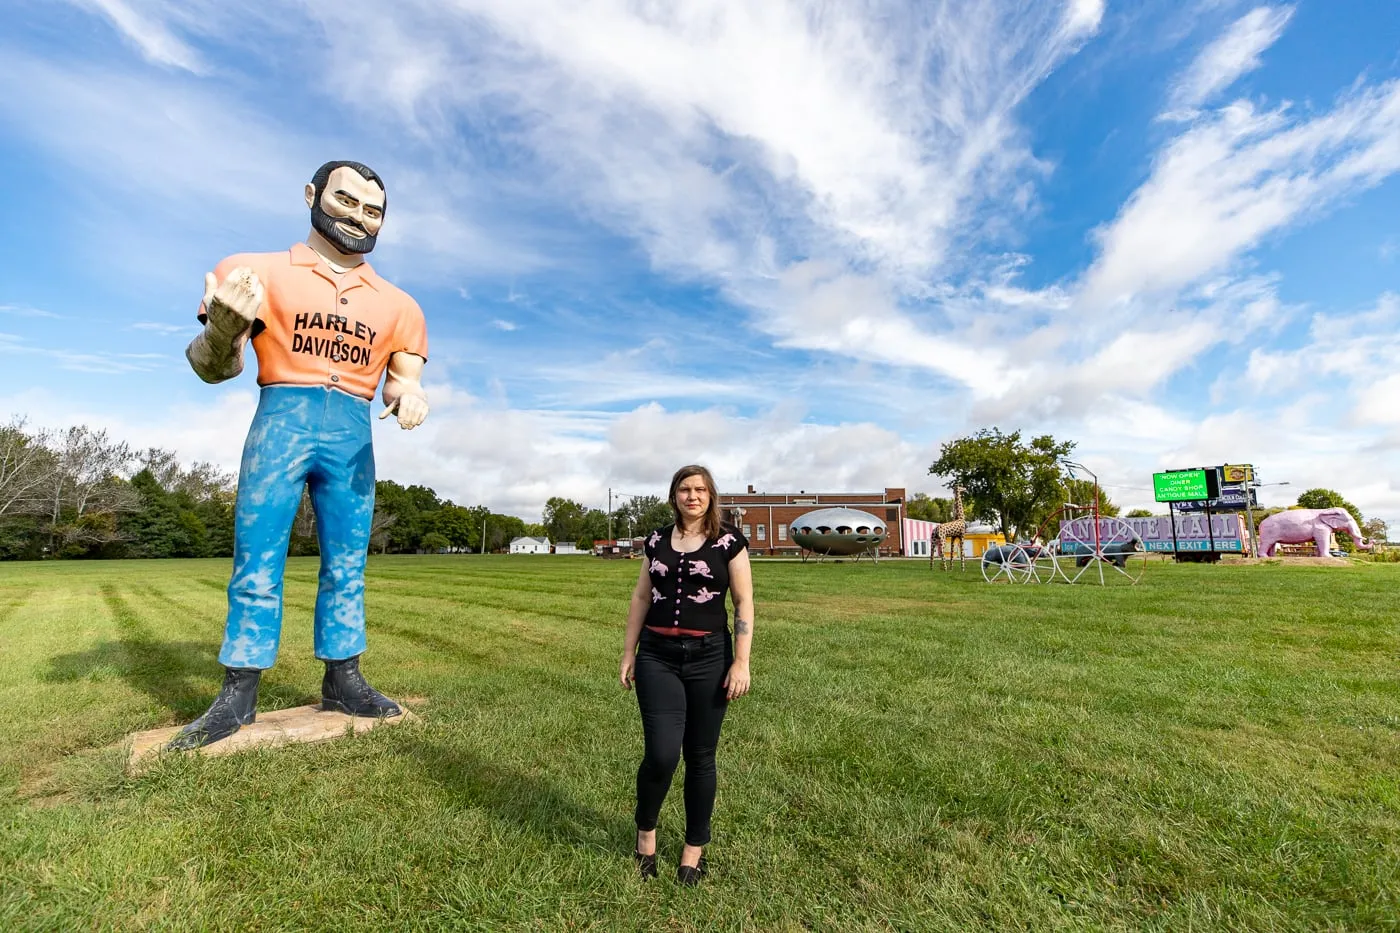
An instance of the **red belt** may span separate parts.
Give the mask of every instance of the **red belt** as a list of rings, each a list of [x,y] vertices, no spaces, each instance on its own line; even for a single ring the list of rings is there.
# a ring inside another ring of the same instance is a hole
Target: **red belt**
[[[660,635],[667,636],[703,636],[714,634],[713,632],[681,628],[663,628],[651,626],[645,626],[646,629]]]

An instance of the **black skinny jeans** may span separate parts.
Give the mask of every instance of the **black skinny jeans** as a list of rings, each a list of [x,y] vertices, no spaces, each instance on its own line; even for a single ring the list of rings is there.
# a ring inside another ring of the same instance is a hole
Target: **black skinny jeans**
[[[654,830],[682,751],[686,762],[684,797],[686,816],[685,843],[696,847],[708,844],[717,783],[715,755],[722,723],[728,704],[723,681],[734,656],[730,632],[717,632],[703,637],[658,635],[643,628],[635,666],[635,686],[643,723],[645,751],[637,776],[636,826],[643,831]]]

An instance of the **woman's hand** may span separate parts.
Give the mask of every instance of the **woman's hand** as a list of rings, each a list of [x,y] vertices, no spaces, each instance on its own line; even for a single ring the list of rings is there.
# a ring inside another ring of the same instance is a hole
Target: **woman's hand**
[[[624,653],[621,660],[619,679],[623,688],[629,690],[632,688],[635,679],[634,675],[635,665],[635,655],[631,653]]]
[[[731,665],[722,686],[727,688],[727,699],[731,700],[749,693],[751,680],[748,662],[736,660]]]

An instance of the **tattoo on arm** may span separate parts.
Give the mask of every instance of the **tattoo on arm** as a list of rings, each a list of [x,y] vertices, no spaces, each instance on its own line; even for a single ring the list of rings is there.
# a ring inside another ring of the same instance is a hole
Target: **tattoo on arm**
[[[749,621],[736,618],[734,625],[735,635],[744,635],[749,633],[751,624]]]

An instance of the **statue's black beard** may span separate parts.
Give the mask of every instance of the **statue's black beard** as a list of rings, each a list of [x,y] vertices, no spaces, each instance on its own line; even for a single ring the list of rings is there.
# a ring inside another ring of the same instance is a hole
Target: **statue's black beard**
[[[369,234],[362,225],[349,218],[334,218],[322,209],[318,199],[312,206],[312,220],[313,228],[329,241],[335,247],[345,253],[354,254],[363,254],[371,252],[375,248],[377,236]],[[360,239],[351,238],[338,229],[340,222],[359,229],[366,234]]]

